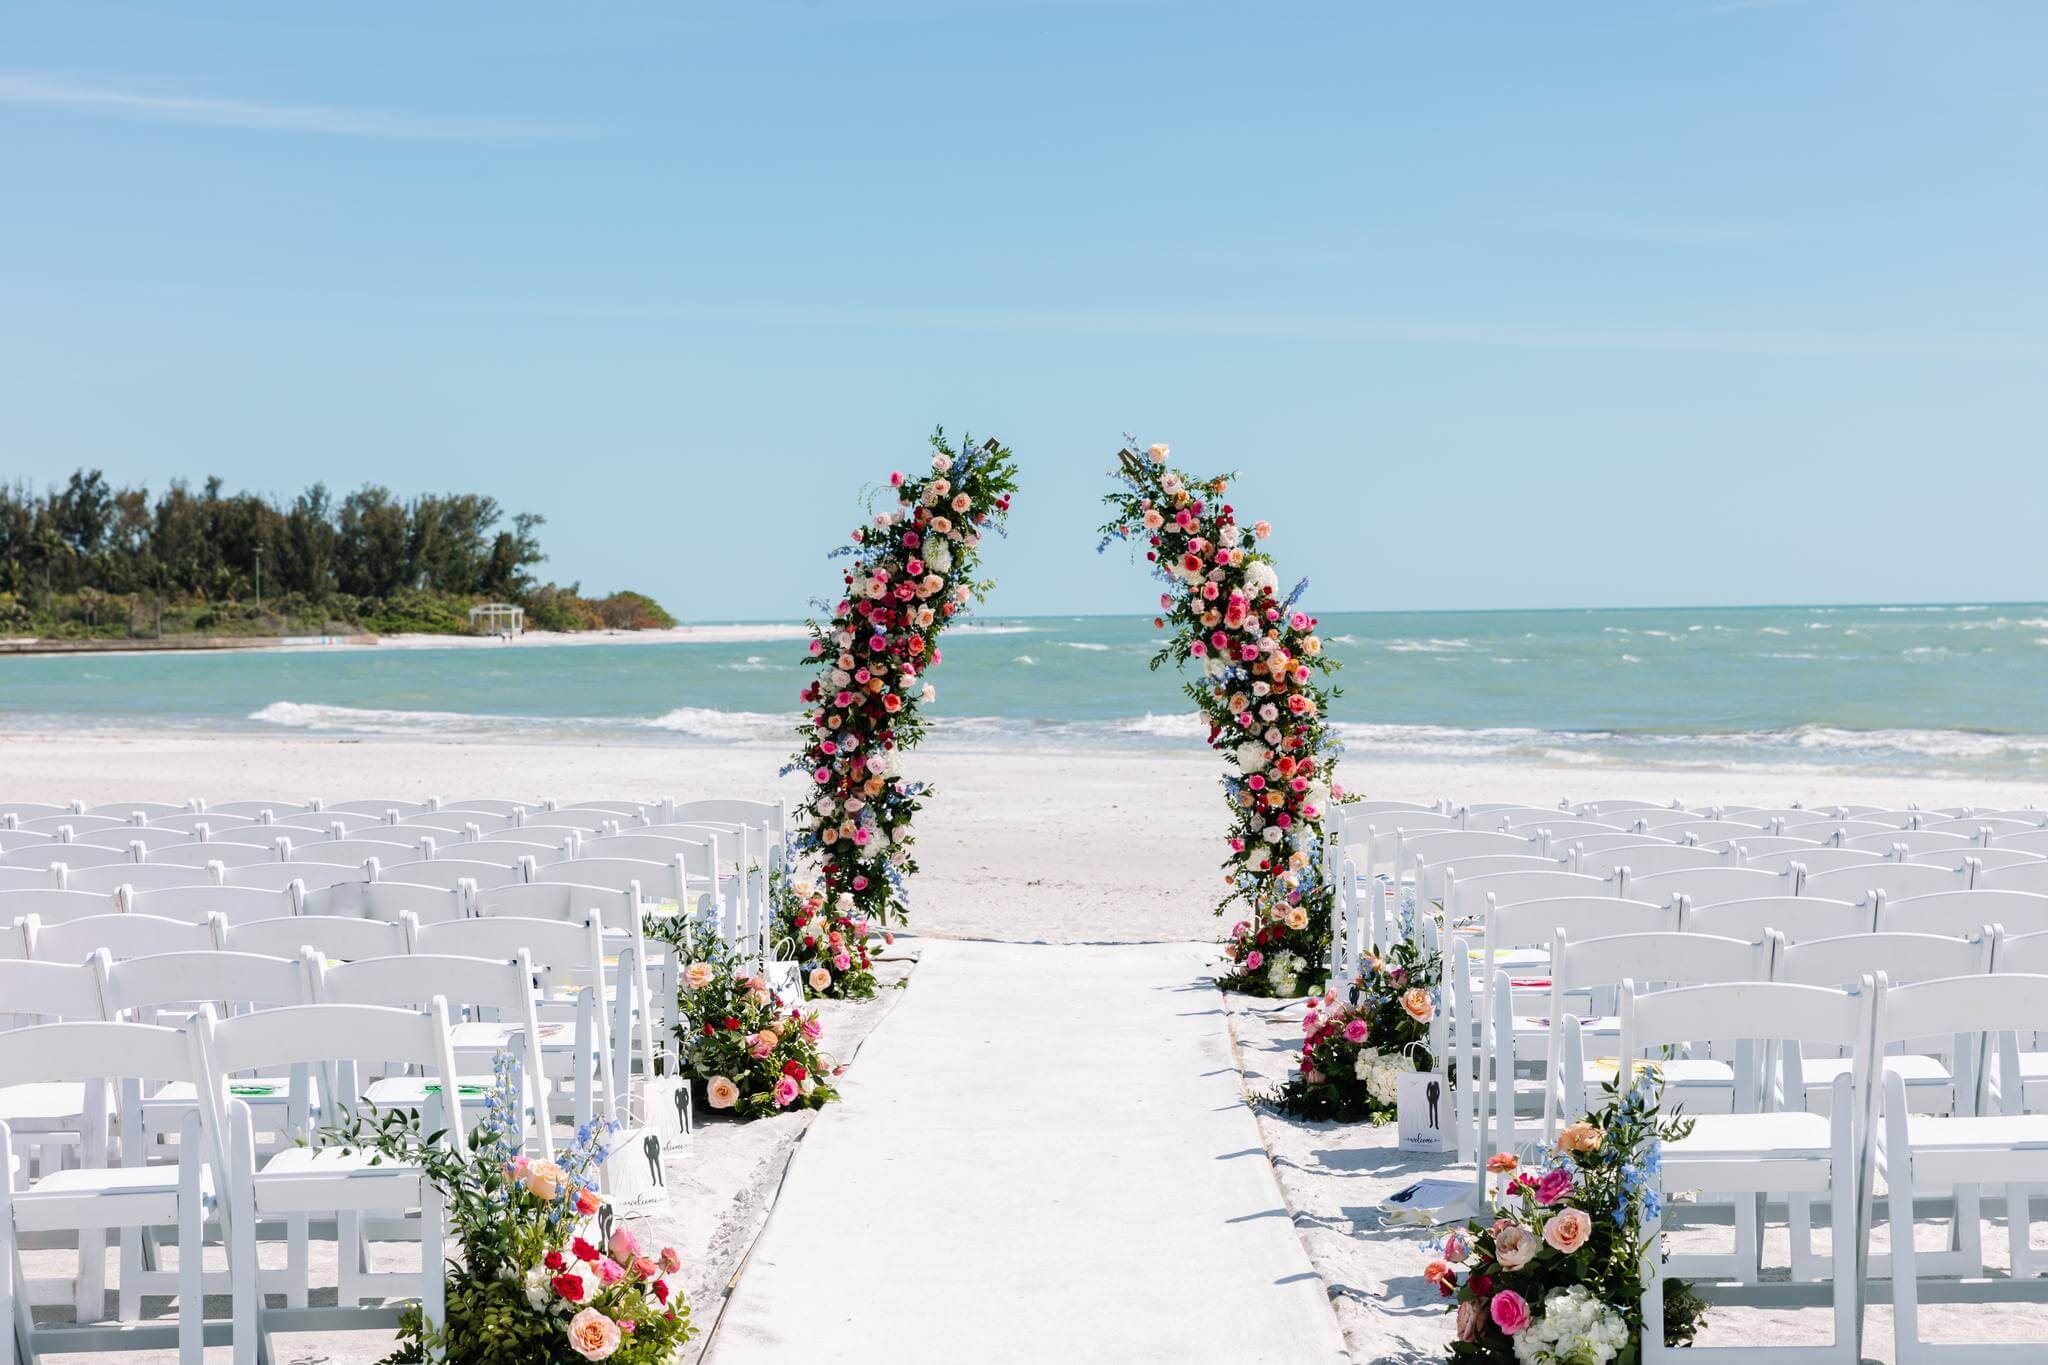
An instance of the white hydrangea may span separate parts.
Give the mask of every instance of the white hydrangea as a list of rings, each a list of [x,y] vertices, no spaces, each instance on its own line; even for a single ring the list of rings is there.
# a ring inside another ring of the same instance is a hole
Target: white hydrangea
[[[1279,580],[1271,564],[1263,560],[1252,560],[1244,569],[1243,582],[1247,597],[1254,601],[1258,599],[1262,590],[1278,594]]]
[[[949,571],[953,564],[953,557],[950,547],[944,539],[926,539],[923,548],[923,557],[926,564],[932,571],[943,574]]]
[[[1268,971],[1268,980],[1276,996],[1291,996],[1296,994],[1299,974],[1306,965],[1305,960],[1297,954],[1283,950],[1272,957]]]
[[[1516,1359],[1522,1365],[1603,1365],[1616,1357],[1628,1342],[1627,1328],[1619,1313],[1602,1302],[1582,1284],[1550,1291],[1534,1321],[1513,1339]]]
[[[1241,769],[1248,773],[1262,771],[1271,760],[1271,751],[1265,746],[1255,741],[1248,741],[1238,745],[1235,750],[1235,756]]]

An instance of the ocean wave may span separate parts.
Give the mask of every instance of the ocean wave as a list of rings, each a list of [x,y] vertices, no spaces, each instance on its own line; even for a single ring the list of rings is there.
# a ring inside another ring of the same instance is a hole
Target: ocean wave
[[[699,738],[730,741],[774,738],[786,734],[796,723],[796,716],[742,711],[726,711],[709,708],[681,707],[642,723],[648,728]]]
[[[1207,738],[1208,723],[1200,713],[1187,713],[1160,715],[1149,713],[1142,717],[1113,723],[1113,728],[1119,733],[1170,739],[1195,738]]]
[[[249,714],[247,720],[292,729],[315,731],[354,731],[374,733],[464,733],[535,723],[528,718],[487,714],[354,707],[326,704],[277,701]]]
[[[1759,634],[1778,636],[1785,636],[1790,633],[1786,630],[1781,628],[1767,626],[1760,629]]]
[[[1107,644],[1092,642],[1058,641],[1060,646],[1072,649],[1091,652],[1108,652],[1112,647]]]
[[[1639,664],[1643,662],[1642,658],[1629,654],[1625,653],[1620,656],[1622,662],[1634,664]]]
[[[742,672],[790,671],[790,665],[769,662],[762,656],[749,656],[743,661],[726,663],[721,666],[726,670]]]
[[[1421,641],[1400,639],[1389,641],[1383,646],[1388,652],[1403,653],[1439,653],[1472,648],[1471,641],[1464,639],[1440,639],[1432,638]]]
[[[948,627],[948,633],[952,635],[1004,635],[1036,632],[1038,627],[1026,625],[986,625],[970,623],[960,623]]]
[[[1014,664],[1024,666],[1037,666],[1038,660],[1034,657],[1027,654],[1016,656],[1012,661]]]

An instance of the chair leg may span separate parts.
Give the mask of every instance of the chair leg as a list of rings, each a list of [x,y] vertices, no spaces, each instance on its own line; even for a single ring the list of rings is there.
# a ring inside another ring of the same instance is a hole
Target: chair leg
[[[2006,1212],[2012,1276],[2014,1280],[2032,1279],[2036,1274],[2029,1239],[2031,1219],[2031,1186],[2015,1183],[2006,1186]]]
[[[107,1235],[105,1229],[82,1229],[77,1232],[78,1248],[78,1273],[75,1285],[75,1312],[80,1323],[105,1319]]]
[[[1895,1356],[1900,1365],[1907,1365],[1920,1357],[1918,1329],[1917,1258],[1914,1242],[1913,1182],[1911,1150],[1907,1140],[1907,1119],[1903,1103],[1887,1104],[1888,1197],[1892,1244],[1891,1263],[1894,1306]]]
[[[1861,1360],[1864,1285],[1859,1272],[1858,1237],[1858,1203],[1855,1195],[1856,1161],[1846,1127],[1830,1164],[1830,1189],[1832,1284],[1835,1348],[1850,1365]]]
[[[310,1214],[293,1214],[287,1220],[287,1305],[295,1310],[308,1307],[310,1272]]]
[[[150,1248],[149,1229],[131,1227],[121,1229],[119,1238],[118,1311],[120,1320],[131,1323],[141,1317],[141,1278],[145,1267],[154,1268],[153,1259],[146,1253]]]
[[[239,1112],[231,1136],[233,1147],[231,1166],[238,1178],[231,1182],[229,1197],[231,1201],[229,1255],[233,1319],[233,1358],[235,1365],[257,1365],[261,1350],[260,1331],[263,1302],[257,1251],[258,1245],[253,1187],[253,1138],[245,1110]]]
[[[1643,1284],[1642,1311],[1645,1328],[1642,1334],[1641,1358],[1644,1362],[1667,1359],[1669,1354],[1664,1344],[1662,1326],[1664,1319],[1664,1280],[1662,1216],[1644,1219],[1643,1235],[1642,1270]]]
[[[430,1337],[446,1320],[446,1298],[444,1242],[444,1211],[441,1193],[429,1182],[423,1181],[421,1205],[421,1301],[423,1324]],[[430,1358],[441,1359],[443,1354],[437,1347]]]
[[[343,1210],[336,1214],[337,1305],[343,1307],[359,1307],[363,1297],[362,1279],[366,1268],[362,1227],[364,1217],[357,1211]]]
[[[1802,1193],[1787,1194],[1787,1220],[1790,1248],[1790,1280],[1796,1283],[1816,1282],[1819,1276],[1812,1240],[1812,1221],[1813,1201],[1810,1196]]]
[[[29,1342],[22,1338],[17,1311],[27,1296],[17,1286],[18,1272],[12,1206],[12,1191],[8,1181],[0,1178],[0,1365],[16,1365],[18,1355],[28,1352]],[[0,1164],[5,1164],[11,1151],[11,1142],[5,1123],[0,1123]]]

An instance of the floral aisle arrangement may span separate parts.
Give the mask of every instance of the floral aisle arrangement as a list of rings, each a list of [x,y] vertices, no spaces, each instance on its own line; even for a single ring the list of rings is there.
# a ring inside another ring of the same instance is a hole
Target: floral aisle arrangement
[[[995,440],[953,448],[940,430],[932,435],[929,473],[891,473],[888,498],[833,556],[852,559],[843,576],[843,592],[826,622],[812,621],[809,655],[817,674],[800,695],[807,709],[799,725],[800,746],[788,771],[807,771],[814,783],[798,810],[792,850],[817,864],[825,922],[844,937],[906,918],[906,879],[917,871],[912,820],[932,790],[902,777],[902,754],[920,742],[927,726],[919,708],[936,698],[926,674],[940,663],[939,635],[993,588],[992,581],[975,579],[984,534],[1003,530],[1017,480],[1012,452]]]
[[[743,1118],[756,1118],[790,1109],[818,1108],[839,1097],[831,1081],[845,1069],[820,1047],[823,1033],[816,1010],[807,1012],[782,1000],[764,980],[725,948],[714,927],[702,926],[679,936],[677,946],[686,959],[681,974],[677,1031],[683,1074],[703,1084],[705,1101],[712,1110],[730,1110]]]
[[[387,1109],[373,1119],[359,1112],[322,1135],[325,1141],[422,1168],[443,1198],[462,1255],[447,1271],[446,1322],[429,1333],[416,1306],[401,1321],[398,1346],[383,1365],[411,1365],[434,1358],[456,1365],[574,1365],[602,1359],[630,1365],[667,1365],[694,1334],[690,1311],[675,1281],[682,1264],[675,1248],[645,1249],[623,1225],[605,1238],[599,1234],[597,1178],[614,1125],[594,1123],[580,1129],[573,1143],[553,1161],[529,1159],[518,1150],[514,1079],[501,1055],[484,1122],[473,1131],[466,1153],[451,1150],[438,1134],[425,1133],[420,1114]]]
[[[1456,1332],[1449,1359],[1541,1365],[1598,1365],[1639,1360],[1644,1327],[1641,1310],[1644,1221],[1659,1215],[1658,1173],[1661,1143],[1685,1137],[1693,1125],[1682,1117],[1662,1118],[1654,1073],[1640,1072],[1641,1084],[1621,1094],[1610,1081],[1602,1108],[1563,1129],[1551,1160],[1545,1168],[1520,1170],[1513,1155],[1496,1156],[1489,1167],[1509,1177],[1491,1222],[1476,1221],[1444,1240],[1424,1276],[1455,1304]],[[1665,1293],[1665,1321],[1657,1326],[1667,1347],[1689,1344],[1703,1322],[1705,1306],[1684,1281],[1668,1280]]]
[[[1339,748],[1326,719],[1335,692],[1316,681],[1337,666],[1323,654],[1315,618],[1296,608],[1307,582],[1283,595],[1272,559],[1258,548],[1272,533],[1267,522],[1242,523],[1225,497],[1230,476],[1198,478],[1169,465],[1169,447],[1154,443],[1141,454],[1131,439],[1118,456],[1118,489],[1105,497],[1115,514],[1103,528],[1102,549],[1119,540],[1144,543],[1146,559],[1166,585],[1154,626],[1171,633],[1151,662],[1200,671],[1184,688],[1209,724],[1208,740],[1232,765],[1223,782],[1233,818],[1223,873],[1230,890],[1216,908],[1219,915],[1236,902],[1249,910],[1224,947],[1231,966],[1218,982],[1226,989],[1279,997],[1322,988],[1335,894],[1319,875],[1323,818],[1331,803],[1344,797],[1333,776]]]
[[[1399,1077],[1406,1071],[1430,1071],[1435,1062],[1428,1046],[1429,1028],[1438,1008],[1441,977],[1441,956],[1403,941],[1384,953],[1367,956],[1349,1001],[1341,1001],[1333,988],[1311,1004],[1304,1019],[1302,1055],[1295,1074],[1265,1098],[1281,1110],[1304,1118],[1387,1123],[1397,1116]]]
[[[812,996],[845,999],[871,998],[878,987],[871,954],[877,937],[867,919],[859,918],[849,892],[843,906],[829,905],[824,888],[802,876],[792,866],[771,875],[771,896],[775,919],[775,939],[779,953],[798,963],[806,989]],[[884,929],[878,937],[885,943],[894,943],[894,934]]]

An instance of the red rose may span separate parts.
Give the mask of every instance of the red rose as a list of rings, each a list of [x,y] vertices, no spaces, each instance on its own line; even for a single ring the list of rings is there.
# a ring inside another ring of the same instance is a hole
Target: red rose
[[[805,1068],[799,1063],[793,1060],[784,1062],[782,1069],[782,1074],[800,1082],[806,1078],[807,1073]]]
[[[670,1291],[666,1281],[658,1279],[653,1282],[652,1289],[658,1301],[664,1304],[668,1301]]]
[[[566,1260],[559,1251],[551,1250],[544,1256],[544,1265],[551,1271],[560,1272],[566,1267]]]
[[[550,1283],[553,1290],[558,1296],[571,1302],[579,1302],[583,1299],[585,1290],[583,1279],[580,1275],[565,1273],[554,1277]]]
[[[573,1240],[571,1249],[572,1253],[577,1259],[587,1262],[594,1263],[600,1258],[600,1252],[586,1240],[580,1236]]]

